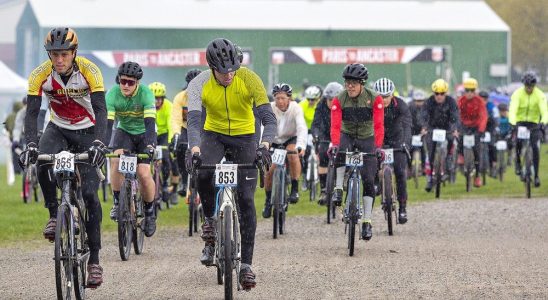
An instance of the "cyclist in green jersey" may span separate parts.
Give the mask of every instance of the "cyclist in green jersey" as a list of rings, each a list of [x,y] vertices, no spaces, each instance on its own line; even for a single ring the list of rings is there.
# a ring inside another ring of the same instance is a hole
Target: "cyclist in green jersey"
[[[119,67],[116,79],[118,85],[109,90],[106,97],[108,116],[108,133],[107,140],[110,140],[114,119],[118,118],[118,123],[111,146],[116,154],[123,154],[124,150],[132,152],[149,154],[149,159],[138,159],[137,174],[139,181],[141,194],[145,203],[145,234],[148,238],[153,235],[156,229],[156,218],[153,207],[154,203],[155,185],[151,175],[150,160],[154,156],[156,137],[155,124],[156,112],[154,96],[148,87],[140,83],[144,73],[137,62],[125,62]],[[116,220],[120,190],[123,180],[123,175],[118,172],[119,159],[113,158],[111,162],[111,181],[114,198],[114,204],[110,214],[111,219]]]

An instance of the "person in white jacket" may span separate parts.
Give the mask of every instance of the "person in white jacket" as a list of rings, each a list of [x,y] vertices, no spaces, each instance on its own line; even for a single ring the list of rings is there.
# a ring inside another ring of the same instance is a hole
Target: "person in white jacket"
[[[288,199],[290,203],[297,203],[299,198],[298,191],[298,179],[301,172],[301,165],[299,157],[302,157],[306,148],[307,134],[308,130],[306,125],[302,108],[294,101],[292,101],[292,90],[291,86],[285,83],[279,83],[274,86],[272,91],[275,101],[270,103],[277,120],[277,132],[274,142],[271,147],[274,149],[278,148],[282,148],[288,151],[297,151],[298,155],[287,154],[287,159],[289,163],[289,167],[291,180],[291,192]],[[272,175],[276,166],[274,163],[266,175],[265,182],[266,199],[265,204],[262,214],[264,218],[270,218],[272,209],[271,199],[272,179]]]

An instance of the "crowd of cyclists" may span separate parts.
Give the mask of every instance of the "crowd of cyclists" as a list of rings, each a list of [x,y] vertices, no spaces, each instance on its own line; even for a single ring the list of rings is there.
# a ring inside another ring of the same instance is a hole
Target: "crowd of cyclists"
[[[400,148],[407,151],[393,152],[399,224],[407,223],[407,183],[412,135],[423,135],[428,153],[421,147],[421,165],[426,179],[426,191],[432,191],[432,178],[428,163],[433,161],[436,144],[432,140],[433,129],[445,129],[447,141],[458,140],[458,163],[462,163],[462,135],[475,135],[474,158],[475,172],[474,187],[483,185],[479,176],[479,141],[487,133],[508,140],[509,145],[514,145],[516,126],[526,126],[531,134],[535,172],[534,185],[539,186],[539,143],[542,125],[548,123],[546,95],[538,88],[536,75],[527,71],[522,78],[523,86],[513,93],[509,104],[494,105],[475,79],[469,78],[464,81],[464,93],[456,99],[449,94],[449,84],[443,79],[436,79],[431,86],[431,93],[415,89],[409,102],[397,94],[394,82],[385,76],[370,82],[371,75],[364,64],[350,63],[342,69],[342,85],[336,73],[326,86],[309,85],[299,100],[289,83],[279,82],[268,92],[257,73],[241,65],[243,54],[239,47],[227,39],[219,38],[210,42],[206,49],[207,70],[190,70],[185,77],[187,87],[176,95],[173,102],[166,98],[166,86],[158,81],[147,86],[142,81],[145,76],[139,63],[128,61],[119,66],[114,86],[106,93],[101,71],[94,63],[77,54],[78,38],[74,30],[69,28],[55,28],[48,33],[44,45],[49,58],[30,74],[24,121],[24,137],[14,140],[18,147],[25,148],[19,159],[22,168],[35,164],[39,153],[55,154],[63,150],[89,153],[89,164],[78,167],[82,185],[82,193],[89,215],[86,226],[89,237],[88,287],[99,287],[103,281],[103,271],[99,261],[102,215],[97,193],[100,181],[94,168],[105,165],[107,153],[146,153],[150,158],[138,160],[137,173],[140,191],[145,204],[145,234],[148,238],[155,233],[157,216],[154,209],[155,182],[152,178],[150,162],[156,154],[158,146],[162,145],[162,190],[171,195],[172,204],[177,204],[179,195],[184,197],[190,188],[187,184],[190,174],[197,174],[197,191],[200,196],[205,216],[201,236],[205,244],[199,261],[206,266],[212,265],[216,230],[215,208],[212,170],[196,170],[202,165],[217,164],[224,158],[238,164],[248,164],[260,160],[266,167],[271,165],[271,149],[282,148],[297,154],[287,156],[290,182],[289,204],[299,202],[299,178],[306,173],[306,157],[316,152],[319,162],[318,175],[321,191],[318,203],[324,206],[327,202],[326,182],[329,160],[335,161],[336,172],[332,202],[339,207],[343,202],[345,172],[344,153],[356,151],[376,154],[365,158],[361,169],[363,214],[361,220],[362,240],[370,240],[373,234],[371,218],[374,200],[379,194],[377,170],[385,157],[384,148]],[[254,198],[257,182],[257,170],[241,170],[238,182],[238,203],[242,247],[240,281],[244,289],[249,290],[257,285],[252,267],[257,219]],[[42,234],[51,241],[55,235],[57,207],[56,184],[50,173],[51,167],[39,163],[38,177],[50,218]],[[109,217],[116,222],[122,177],[118,170],[118,159],[109,159],[114,203]],[[269,219],[272,213],[272,166],[266,174],[265,199],[262,216]],[[49,122],[39,137],[39,116],[43,96],[49,101]],[[520,172],[520,144],[519,139],[516,144],[516,173]],[[489,150],[491,167],[496,165],[494,143]]]

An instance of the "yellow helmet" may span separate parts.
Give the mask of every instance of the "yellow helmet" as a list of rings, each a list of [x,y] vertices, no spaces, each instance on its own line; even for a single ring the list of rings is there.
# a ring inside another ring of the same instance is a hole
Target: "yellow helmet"
[[[449,86],[447,82],[443,79],[440,78],[440,79],[435,80],[432,84],[431,89],[432,87],[432,92],[437,93],[446,93],[448,90]]]
[[[474,90],[478,88],[478,83],[476,79],[472,78],[467,78],[463,83],[464,88],[467,89],[474,89]]]
[[[155,97],[165,97],[166,93],[166,86],[160,82],[154,82],[148,85],[149,88],[153,93]]]

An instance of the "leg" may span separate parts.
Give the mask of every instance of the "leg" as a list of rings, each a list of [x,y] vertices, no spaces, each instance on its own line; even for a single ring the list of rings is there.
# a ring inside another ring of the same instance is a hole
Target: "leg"
[[[406,173],[406,162],[407,158],[405,153],[399,152],[394,152],[394,171],[396,179],[397,193],[397,199],[399,203],[399,221],[402,225],[407,222],[406,206],[407,198],[407,191],[406,186],[407,182]]]
[[[299,156],[294,154],[288,154],[289,167],[291,180],[291,192],[289,196],[288,201],[293,204],[297,203],[299,199],[298,188],[298,179],[301,172],[301,166]],[[296,144],[289,144],[286,146],[286,150],[291,151],[296,151]],[[302,185],[305,185],[304,181]],[[306,173],[304,173],[306,177]]]
[[[362,229],[362,239],[369,240],[372,238],[372,231],[371,220],[374,197],[375,197],[375,177],[378,172],[376,159],[372,157],[368,157],[364,159],[364,164],[360,172],[361,174],[363,186],[363,206]],[[360,151],[370,153],[374,151],[374,138],[371,137],[363,140],[357,140],[357,145]]]

